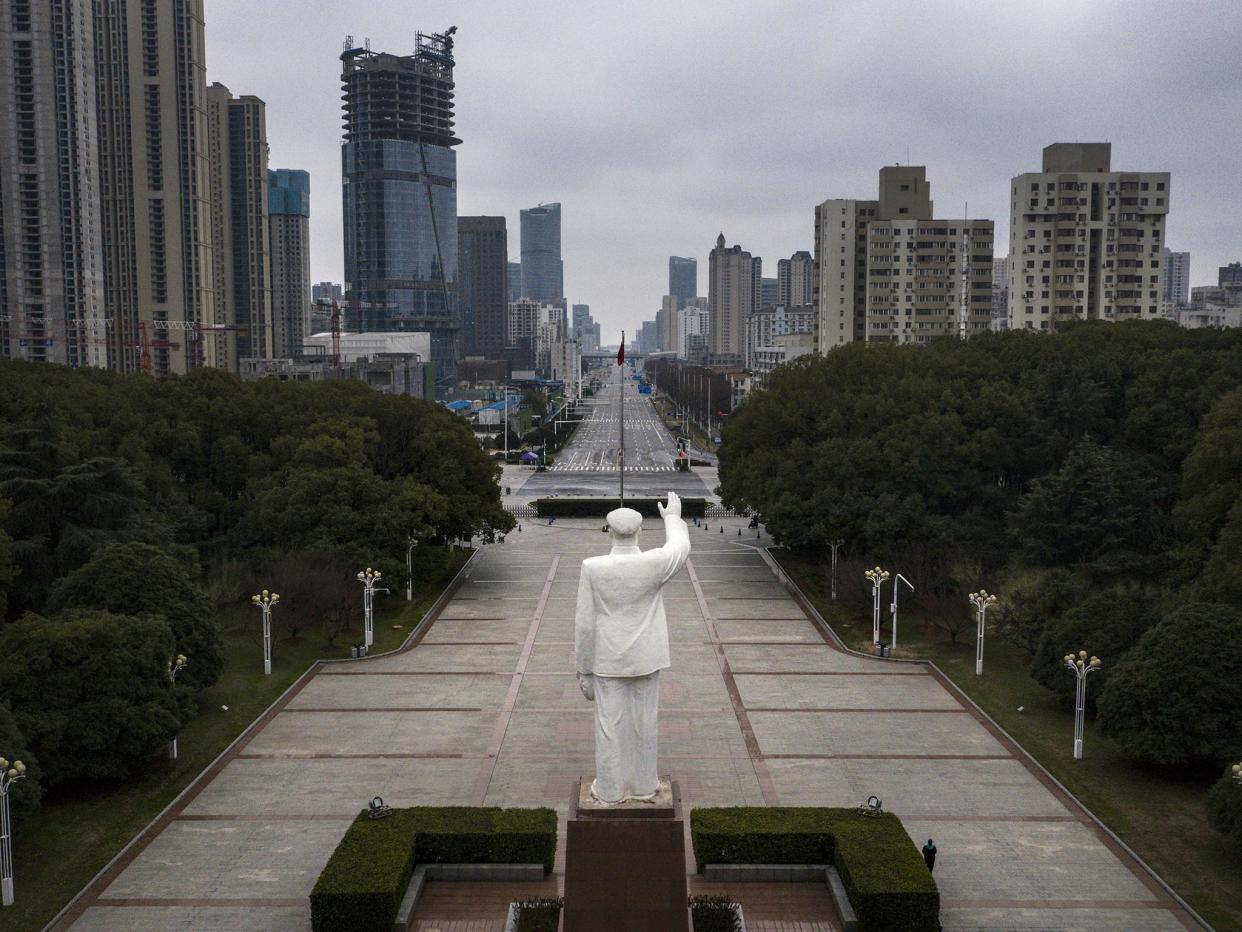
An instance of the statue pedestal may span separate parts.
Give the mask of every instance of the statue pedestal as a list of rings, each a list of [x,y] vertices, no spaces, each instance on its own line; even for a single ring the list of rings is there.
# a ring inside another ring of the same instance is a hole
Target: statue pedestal
[[[563,921],[562,932],[690,932],[683,814],[677,785],[661,777],[661,791],[653,802],[632,802],[604,807],[590,799],[591,776],[576,783],[567,826]]]

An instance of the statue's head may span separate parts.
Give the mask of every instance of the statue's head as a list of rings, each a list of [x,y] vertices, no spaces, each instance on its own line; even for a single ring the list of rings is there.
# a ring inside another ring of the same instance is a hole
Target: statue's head
[[[619,547],[637,547],[637,541],[642,525],[642,517],[640,513],[633,509],[623,507],[611,511],[607,516],[607,523],[614,548]]]

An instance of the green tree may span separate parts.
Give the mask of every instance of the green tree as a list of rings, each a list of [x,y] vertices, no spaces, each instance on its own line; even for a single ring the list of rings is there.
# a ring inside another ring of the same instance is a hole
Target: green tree
[[[117,614],[154,614],[166,620],[176,640],[176,651],[189,657],[189,664],[179,675],[180,684],[202,689],[217,681],[223,669],[224,649],[217,626],[211,617],[207,597],[193,582],[183,566],[166,549],[143,543],[118,543],[103,547],[84,565],[55,583],[48,601],[48,613],[57,614],[73,608],[100,609]]]
[[[1112,673],[1098,696],[1098,721],[1099,732],[1116,740],[1128,756],[1139,762],[1170,766],[1220,763],[1242,747],[1242,720],[1236,712],[1242,705],[1242,678],[1238,674],[1238,659],[1242,654],[1242,612],[1222,605],[1192,603],[1172,612],[1145,633]]]
[[[180,729],[185,711],[168,674],[168,660],[175,655],[175,640],[165,620],[155,617],[129,617],[97,611],[78,611],[58,620],[30,614],[0,629],[0,693],[7,697],[17,724],[42,768],[44,785],[50,787],[77,781],[113,781],[127,778],[145,769]]]
[[[1242,782],[1232,769],[1236,763],[1227,767],[1223,776],[1213,784],[1206,798],[1206,807],[1209,822],[1216,831],[1237,847],[1242,848]]]
[[[1068,652],[1084,649],[1104,660],[1104,664],[1092,677],[1087,693],[1087,710],[1094,714],[1097,701],[1127,653],[1138,644],[1142,635],[1160,620],[1161,593],[1149,586],[1132,582],[1079,592],[1072,604],[1047,619],[1030,669],[1032,677],[1058,696],[1064,706],[1073,709],[1077,681],[1066,668],[1063,659]]]

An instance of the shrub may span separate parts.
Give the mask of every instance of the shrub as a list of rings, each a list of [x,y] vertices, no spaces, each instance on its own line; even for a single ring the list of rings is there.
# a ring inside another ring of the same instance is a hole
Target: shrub
[[[394,810],[387,818],[375,820],[365,811],[354,820],[315,884],[310,898],[312,925],[315,932],[388,932],[416,863],[522,863],[540,863],[550,873],[556,848],[556,815],[553,809],[509,809],[462,807],[419,807]]]
[[[689,897],[689,906],[691,910],[693,923],[693,932],[740,932],[741,928],[737,913],[738,903],[730,897],[721,895],[695,895]]]
[[[77,780],[123,780],[144,769],[178,731],[185,716],[168,675],[167,661],[175,654],[173,634],[162,618],[114,615],[104,612],[79,612],[55,621],[31,614],[12,624],[0,626],[0,694],[8,698],[15,719],[42,768],[44,784],[48,787]]]
[[[692,810],[691,817],[692,845],[700,872],[706,863],[835,864],[853,907],[865,929],[901,932],[933,932],[938,928],[939,891],[918,850],[897,817],[889,813],[876,817],[864,816],[851,809],[811,807],[735,807]]]
[[[1225,774],[1210,788],[1206,801],[1208,819],[1213,828],[1225,838],[1242,849],[1242,783],[1238,782],[1231,768],[1227,768]]]
[[[1242,705],[1242,677],[1238,677],[1238,657],[1242,655],[1242,611],[1223,605],[1192,603],[1170,613],[1147,632],[1119,664],[1099,696],[1097,721],[1100,733],[1117,741],[1126,755],[1140,762],[1168,766],[1215,764],[1232,756],[1242,744],[1242,720],[1236,713]]]

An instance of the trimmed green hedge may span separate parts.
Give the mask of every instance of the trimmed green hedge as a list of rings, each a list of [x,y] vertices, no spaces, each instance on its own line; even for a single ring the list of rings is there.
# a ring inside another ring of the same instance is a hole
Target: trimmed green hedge
[[[876,817],[861,815],[853,809],[814,807],[738,807],[693,809],[691,813],[692,845],[700,873],[706,864],[835,864],[856,914],[868,932],[937,932],[940,893],[919,851],[897,817],[889,812]]]
[[[557,819],[554,809],[512,809],[461,807],[418,807],[393,810],[389,817],[373,821],[365,810],[354,820],[319,877],[310,896],[312,927],[316,932],[388,932],[417,863],[541,863],[548,874],[552,868],[556,844]]]
[[[607,498],[568,497],[542,498],[535,500],[533,504],[539,517],[603,517],[619,506],[616,496]],[[666,499],[653,497],[627,498],[624,505],[640,512],[644,517],[658,517],[657,502],[664,503]],[[705,517],[706,499],[682,497],[682,514],[684,518]]]

